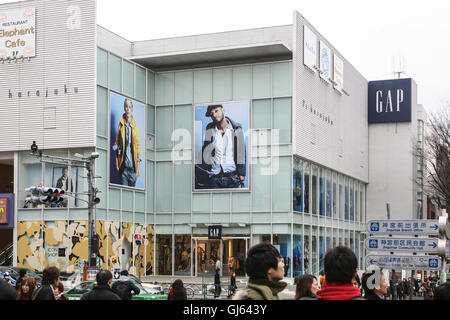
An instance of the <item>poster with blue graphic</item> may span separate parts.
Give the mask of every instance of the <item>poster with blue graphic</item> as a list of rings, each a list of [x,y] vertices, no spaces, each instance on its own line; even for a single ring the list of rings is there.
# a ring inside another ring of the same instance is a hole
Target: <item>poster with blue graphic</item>
[[[194,107],[194,117],[195,121],[194,128],[194,138],[195,142],[194,147],[195,161],[194,182],[193,180],[194,191],[203,190],[224,190],[222,189],[249,190],[249,149],[250,101],[217,104],[199,105]]]
[[[111,92],[110,95],[110,183],[116,185],[141,189],[145,189],[145,165],[146,161],[145,144],[146,125],[145,123],[146,115],[145,104],[118,94]]]

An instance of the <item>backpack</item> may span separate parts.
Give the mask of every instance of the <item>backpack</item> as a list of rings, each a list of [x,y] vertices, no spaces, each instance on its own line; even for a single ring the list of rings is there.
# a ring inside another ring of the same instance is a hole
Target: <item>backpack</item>
[[[126,300],[129,299],[130,293],[129,287],[126,281],[117,281],[114,287],[114,290],[117,294],[122,300]]]

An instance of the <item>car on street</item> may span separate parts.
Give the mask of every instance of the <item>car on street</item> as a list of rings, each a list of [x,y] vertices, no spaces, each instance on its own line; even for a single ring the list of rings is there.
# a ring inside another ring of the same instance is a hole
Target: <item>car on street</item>
[[[65,291],[65,295],[71,300],[80,300],[83,294],[91,291],[94,287],[96,283],[95,281],[82,281],[72,289]],[[132,296],[132,300],[167,300],[167,295],[152,294],[147,291],[141,284],[133,280],[131,280],[140,290],[140,294]],[[113,284],[116,280],[113,280]]]
[[[71,275],[67,277],[65,277],[61,276],[60,279],[63,284],[65,291],[73,288],[83,280],[82,278],[82,274],[80,272],[76,272]]]
[[[132,274],[129,274],[128,277],[133,279],[134,281],[135,282],[140,283],[145,289],[148,293],[155,294],[164,295],[164,289],[161,285],[148,282],[143,282],[139,280],[139,278]]]
[[[23,268],[18,267],[2,266],[0,266],[0,273],[3,274],[6,272],[8,272],[10,276],[10,277],[14,279],[14,281],[18,280],[19,276],[19,271]],[[39,274],[31,270],[28,270],[27,268],[27,273],[29,277],[31,277],[35,278],[38,285],[39,287],[42,279],[42,276]]]

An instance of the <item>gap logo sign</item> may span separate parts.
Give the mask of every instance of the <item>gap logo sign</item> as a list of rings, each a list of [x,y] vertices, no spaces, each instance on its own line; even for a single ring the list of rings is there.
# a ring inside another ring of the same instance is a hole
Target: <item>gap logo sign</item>
[[[411,122],[412,104],[412,79],[401,79],[389,80],[373,81],[369,82],[369,92],[368,96],[369,102],[368,118],[368,123],[410,122]]]

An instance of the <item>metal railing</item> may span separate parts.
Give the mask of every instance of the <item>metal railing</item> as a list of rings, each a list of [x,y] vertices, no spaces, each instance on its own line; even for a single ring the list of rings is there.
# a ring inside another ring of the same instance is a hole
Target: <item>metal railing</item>
[[[12,243],[4,249],[0,254],[0,265],[11,265],[12,263],[13,249],[13,245]]]

